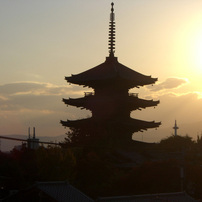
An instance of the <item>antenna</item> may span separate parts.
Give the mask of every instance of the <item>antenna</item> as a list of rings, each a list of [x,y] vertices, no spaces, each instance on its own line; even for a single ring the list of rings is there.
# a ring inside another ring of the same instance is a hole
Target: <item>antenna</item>
[[[110,20],[109,25],[109,45],[108,43],[109,47],[109,55],[110,57],[114,57],[115,49],[114,51],[115,47],[115,20],[114,7],[113,9],[114,4],[112,1],[111,6]]]
[[[33,139],[35,139],[35,127],[33,127]]]
[[[28,129],[28,137],[30,140],[30,126]]]

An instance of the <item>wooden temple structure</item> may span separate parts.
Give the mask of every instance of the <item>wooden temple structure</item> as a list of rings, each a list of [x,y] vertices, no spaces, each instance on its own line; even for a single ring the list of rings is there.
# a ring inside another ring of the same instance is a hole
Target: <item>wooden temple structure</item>
[[[84,87],[88,87],[93,89],[92,92],[85,93],[85,97],[74,99],[71,98],[67,99],[63,99],[63,102],[68,105],[87,109],[91,111],[92,117],[79,120],[73,120],[61,121],[61,124],[66,127],[78,129],[82,133],[84,141],[89,138],[107,141],[132,142],[132,134],[135,132],[146,130],[150,128],[156,128],[162,123],[153,121],[151,122],[130,118],[130,113],[134,110],[140,110],[149,107],[155,107],[160,101],[147,100],[139,98],[137,93],[129,93],[129,89],[136,88],[146,85],[154,84],[158,79],[153,77],[144,75],[133,70],[118,62],[118,58],[114,56],[115,50],[115,24],[114,5],[112,2],[109,27],[109,55],[104,62],[88,70],[78,74],[65,77],[65,80],[69,83],[80,85]]]

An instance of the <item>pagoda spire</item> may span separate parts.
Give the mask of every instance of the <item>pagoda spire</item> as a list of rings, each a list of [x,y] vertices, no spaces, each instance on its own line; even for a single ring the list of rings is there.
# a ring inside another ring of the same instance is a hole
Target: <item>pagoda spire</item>
[[[61,124],[65,127],[69,127],[73,132],[68,138],[70,144],[81,145],[89,145],[94,144],[99,145],[118,146],[127,145],[129,146],[132,141],[132,136],[134,132],[142,131],[151,128],[156,128],[160,126],[161,122],[139,120],[135,119],[130,116],[131,112],[136,110],[158,105],[159,101],[148,100],[140,99],[137,93],[129,93],[130,88],[138,88],[145,85],[154,84],[157,80],[157,78],[152,78],[151,76],[147,76],[133,70],[118,62],[117,57],[114,56],[115,52],[115,25],[114,4],[112,1],[111,6],[109,26],[108,47],[109,55],[104,62],[96,66],[78,74],[72,75],[65,78],[67,82],[85,87],[93,88],[93,92],[85,93],[84,97],[76,98],[63,99],[63,102],[67,105],[73,106],[90,111],[91,115],[90,117],[81,119],[61,121]]]
[[[114,4],[112,1],[111,6],[110,20],[109,25],[109,45],[108,43],[109,47],[109,55],[110,57],[114,57],[115,47],[115,20],[114,7],[113,9]]]

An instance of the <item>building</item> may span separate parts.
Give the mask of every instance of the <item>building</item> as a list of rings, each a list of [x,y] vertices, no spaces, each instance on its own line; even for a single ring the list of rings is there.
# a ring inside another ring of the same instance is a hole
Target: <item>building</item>
[[[30,133],[30,129],[29,127],[28,132],[27,147],[30,149],[38,149],[39,147],[39,140],[40,139],[36,138],[35,131],[35,127],[33,127],[33,137],[31,137]]]
[[[150,194],[143,195],[125,196],[107,197],[102,197],[98,198],[97,202],[194,202],[198,201],[196,200],[184,192],[175,192],[173,193],[168,193]]]
[[[121,196],[105,197],[99,197],[94,200],[89,197],[73,186],[66,181],[52,181],[50,182],[38,182],[31,186],[19,191],[15,192],[9,196],[3,198],[2,201],[5,202],[13,202],[34,201],[53,202],[57,202],[55,201],[62,202],[99,202],[163,202],[167,201],[172,202],[196,202],[196,200],[184,192],[163,193],[153,194]]]
[[[66,181],[53,181],[49,182],[38,182],[35,184],[31,186],[26,189],[18,191],[15,193],[9,196],[4,198],[2,201],[7,202],[13,202],[34,201],[53,202],[57,202],[55,201],[62,202],[93,202],[93,200],[77,189],[71,185]]]
[[[105,62],[95,67],[76,75],[72,75],[65,78],[68,83],[80,85],[84,87],[88,87],[94,89],[90,92],[86,92],[84,97],[75,99],[70,98],[68,99],[62,99],[65,104],[90,110],[92,114],[92,117],[79,120],[73,120],[61,121],[61,124],[66,127],[75,128],[82,132],[81,138],[83,143],[86,141],[95,140],[99,139],[99,144],[103,139],[103,142],[113,142],[113,144],[120,143],[130,143],[132,139],[132,135],[134,132],[143,131],[152,128],[157,128],[162,123],[153,121],[151,122],[130,118],[130,113],[134,110],[140,110],[149,107],[155,107],[160,101],[146,100],[139,98],[137,93],[129,93],[129,89],[136,88],[146,85],[154,84],[158,79],[144,75],[133,70],[118,62],[118,58],[114,56],[115,50],[115,21],[113,4],[112,2],[109,27],[109,57],[106,57]]]

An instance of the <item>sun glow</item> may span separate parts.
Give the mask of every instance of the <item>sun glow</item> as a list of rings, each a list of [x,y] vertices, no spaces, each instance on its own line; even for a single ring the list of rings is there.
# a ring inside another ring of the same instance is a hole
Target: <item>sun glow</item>
[[[177,52],[176,54],[178,62],[183,69],[183,71],[186,71],[186,73],[191,74],[197,75],[202,73],[202,16],[201,18],[194,21],[193,20],[188,23],[180,30],[180,34],[178,35],[176,45],[177,43]]]
[[[191,39],[189,54],[190,52],[190,63],[194,65],[193,69],[199,73],[202,73],[202,28],[199,32],[195,33]]]

